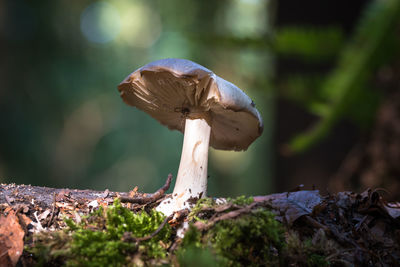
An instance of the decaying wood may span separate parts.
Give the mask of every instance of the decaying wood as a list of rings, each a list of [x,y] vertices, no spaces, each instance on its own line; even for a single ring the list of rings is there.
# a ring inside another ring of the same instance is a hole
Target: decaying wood
[[[328,257],[331,262],[341,263],[361,264],[369,262],[380,262],[385,263],[400,262],[400,203],[387,203],[382,195],[383,190],[367,190],[363,193],[343,192],[333,195],[321,196],[318,190],[302,190],[262,196],[256,196],[251,204],[245,205],[238,205],[224,201],[220,205],[204,206],[196,216],[203,218],[193,225],[202,231],[206,231],[219,222],[225,220],[233,220],[245,215],[251,215],[255,210],[262,209],[270,210],[276,214],[275,218],[279,221],[290,231],[294,231],[301,237],[312,236],[319,232],[337,244],[337,249]],[[24,235],[28,236],[35,232],[60,229],[65,225],[63,218],[68,217],[80,222],[81,216],[91,212],[100,206],[106,207],[112,204],[115,198],[131,202],[122,204],[135,212],[140,210],[152,208],[161,202],[173,176],[169,175],[164,186],[152,194],[145,194],[139,193],[135,190],[130,193],[112,192],[108,190],[103,191],[59,189],[26,185],[0,184],[0,217],[5,222],[9,215],[21,226],[19,238]],[[167,223],[175,229],[182,228],[184,222],[189,220],[189,212],[186,210],[166,218],[160,226],[151,234],[141,238],[126,236],[127,240],[134,242],[141,242],[155,237]],[[4,246],[5,242],[11,243],[15,240],[0,240],[0,261],[8,262],[12,257],[6,255],[19,255],[22,246],[15,246],[12,250],[14,254],[9,254],[9,249]],[[176,240],[171,247],[171,251],[178,246],[180,237],[176,236]]]

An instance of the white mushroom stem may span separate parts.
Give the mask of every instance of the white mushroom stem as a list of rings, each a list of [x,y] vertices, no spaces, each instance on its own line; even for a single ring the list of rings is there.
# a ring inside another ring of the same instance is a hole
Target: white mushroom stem
[[[201,118],[197,119],[186,119],[185,126],[183,146],[179,168],[176,182],[172,196],[172,199],[165,199],[156,209],[168,216],[174,212],[186,208],[190,208],[190,204],[187,200],[191,198],[200,198],[206,196],[207,186],[207,177],[208,157],[209,143],[211,128],[207,121]]]
[[[178,198],[185,194],[196,197],[205,196],[207,188],[207,174],[208,156],[210,133],[211,128],[204,119],[186,119],[184,138],[180,164],[178,172],[177,179],[173,193]]]

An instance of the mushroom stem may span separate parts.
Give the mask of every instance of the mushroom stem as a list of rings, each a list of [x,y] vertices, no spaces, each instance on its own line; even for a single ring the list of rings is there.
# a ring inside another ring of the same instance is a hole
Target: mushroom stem
[[[188,197],[200,197],[205,196],[207,188],[207,174],[208,156],[210,133],[211,128],[205,119],[186,119],[183,145],[178,173],[176,182],[173,193],[178,198],[182,195],[191,195]]]
[[[191,198],[200,198],[206,196],[207,186],[208,153],[211,128],[206,119],[202,118],[194,119],[187,118],[185,124],[184,138],[180,163],[176,182],[171,199],[167,199],[162,202],[157,209],[162,212],[167,216],[176,211],[187,208],[191,208],[187,200]]]

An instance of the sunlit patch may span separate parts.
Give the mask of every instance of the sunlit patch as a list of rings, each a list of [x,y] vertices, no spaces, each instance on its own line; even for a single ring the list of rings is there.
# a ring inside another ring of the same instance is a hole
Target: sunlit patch
[[[117,37],[120,32],[121,28],[121,20],[120,15],[117,9],[112,5],[106,2],[100,1],[101,2],[96,2],[87,7],[82,13],[81,16],[80,27],[83,34],[89,41],[96,43],[107,43],[113,40]]]
[[[121,16],[121,29],[120,34],[118,37],[118,41],[125,43],[132,46],[142,48],[146,48],[151,46],[157,41],[160,36],[162,28],[161,20],[159,14],[145,5],[137,2],[129,1],[114,1],[115,5],[120,12]]]
[[[220,24],[223,25],[222,30],[226,30],[235,36],[240,37],[257,37],[266,33],[269,29],[268,30],[269,22],[268,13],[265,13],[266,7],[269,2],[268,0],[235,0],[233,1],[229,1],[229,3],[225,9],[221,10],[221,14],[218,19]]]

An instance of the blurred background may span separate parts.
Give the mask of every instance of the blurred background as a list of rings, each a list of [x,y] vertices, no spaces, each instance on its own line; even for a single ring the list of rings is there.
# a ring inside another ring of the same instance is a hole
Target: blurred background
[[[255,102],[264,120],[264,134],[245,152],[229,152],[210,149],[209,164],[209,196],[257,195],[291,190],[302,184],[306,189],[317,188],[324,193],[382,187],[389,191],[392,198],[400,197],[400,0],[353,1],[225,0],[216,1],[174,0],[46,1],[0,0],[0,182],[71,188],[126,191],[138,186],[140,191],[153,192],[163,185],[168,172],[176,175],[179,164],[183,135],[176,131],[170,131],[142,112],[123,104],[116,87],[128,74],[153,60],[173,57],[190,59],[212,70],[218,75],[242,88]]]

